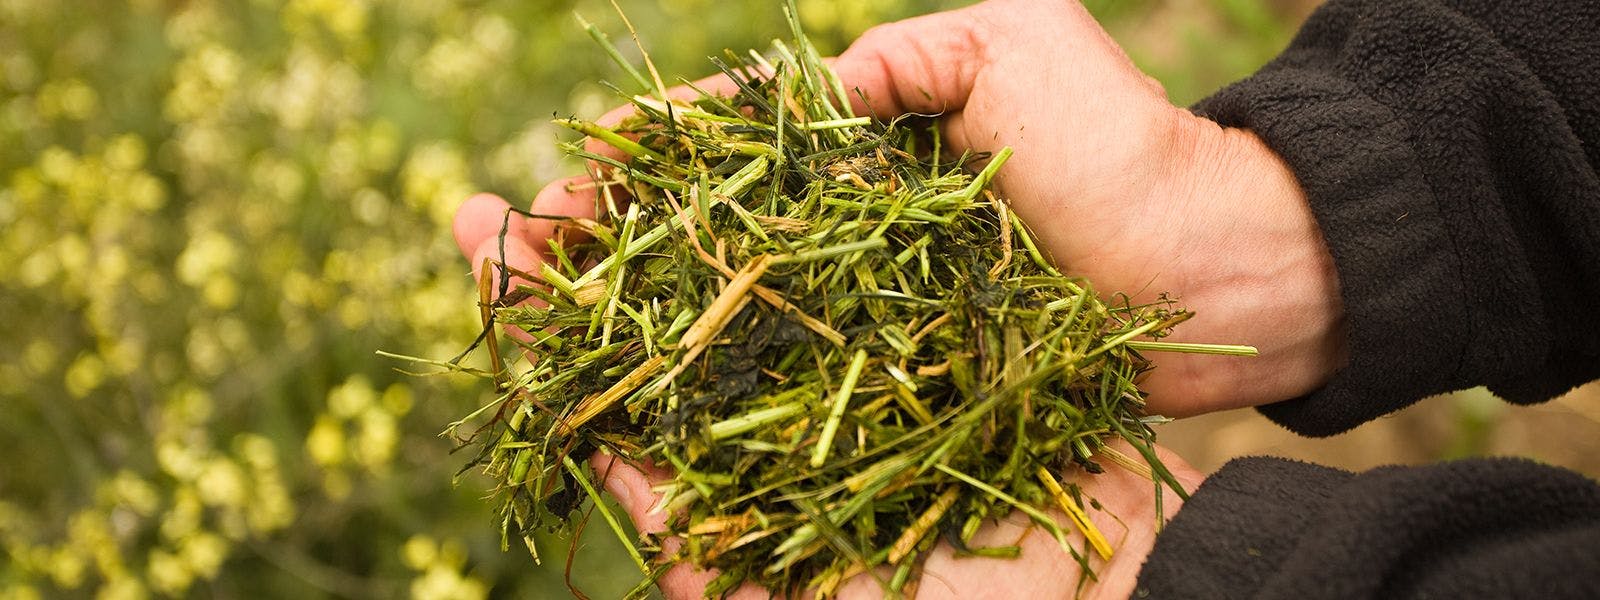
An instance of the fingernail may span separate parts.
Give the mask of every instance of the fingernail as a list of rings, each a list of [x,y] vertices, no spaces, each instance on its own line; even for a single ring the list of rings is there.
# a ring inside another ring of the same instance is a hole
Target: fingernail
[[[615,457],[607,455],[603,457],[597,456],[590,461],[597,475],[603,479],[603,487],[615,497],[618,502],[625,506],[631,506],[632,497],[630,486],[627,486],[615,472],[617,466]]]

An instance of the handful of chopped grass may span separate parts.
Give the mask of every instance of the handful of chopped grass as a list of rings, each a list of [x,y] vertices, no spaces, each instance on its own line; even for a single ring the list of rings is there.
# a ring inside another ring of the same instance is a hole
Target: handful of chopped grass
[[[1015,548],[963,548],[983,522],[1017,510],[1029,516],[1087,570],[1089,554],[1112,551],[1081,509],[1086,499],[1056,475],[1109,460],[1151,475],[1157,486],[1184,493],[1151,451],[1153,435],[1135,379],[1151,366],[1139,350],[1219,348],[1148,343],[1191,315],[1167,305],[1104,301],[1082,281],[1057,273],[990,183],[1012,151],[945,159],[932,121],[910,116],[887,122],[852,115],[846,90],[795,25],[794,48],[776,41],[769,56],[727,54],[715,63],[739,88],[731,97],[704,93],[691,102],[670,101],[652,65],[649,78],[630,66],[592,25],[588,30],[649,95],[630,96],[637,114],[610,128],[574,119],[557,121],[626,154],[625,161],[588,152],[577,142],[563,145],[567,152],[601,164],[596,220],[565,219],[549,249],[554,259],[536,273],[507,272],[548,285],[507,290],[509,279],[482,281],[486,338],[499,400],[452,426],[449,433],[479,449],[474,464],[501,483],[496,491],[507,535],[522,535],[536,527],[567,528],[581,502],[590,501],[629,548],[650,583],[663,567],[646,561],[660,546],[630,540],[575,460],[603,448],[627,460],[671,466],[675,476],[663,486],[670,534],[685,541],[669,559],[721,571],[706,593],[713,596],[749,581],[777,591],[831,593],[847,578],[890,566],[886,587],[899,593],[915,580],[920,558],[942,539],[970,552],[1005,555]],[[531,369],[511,371],[494,334],[496,324],[515,325],[535,338],[525,345]],[[1077,548],[1047,511],[1060,508],[1087,542]],[[1111,436],[1125,439],[1144,456],[1137,462],[1103,445]],[[489,303],[495,284],[505,293]]]

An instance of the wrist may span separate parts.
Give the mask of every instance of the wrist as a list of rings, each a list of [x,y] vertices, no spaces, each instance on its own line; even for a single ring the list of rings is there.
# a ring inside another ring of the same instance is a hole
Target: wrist
[[[1303,396],[1323,386],[1344,363],[1346,355],[1342,305],[1334,263],[1299,181],[1284,161],[1250,130],[1228,129],[1183,111],[1170,151],[1180,154],[1166,163],[1175,165],[1166,192],[1185,199],[1177,237],[1187,241],[1177,254],[1185,264],[1171,290],[1183,306],[1197,312],[1196,318],[1175,331],[1174,340],[1254,345],[1261,356],[1245,359],[1185,355],[1179,365],[1198,397],[1181,400],[1190,410],[1166,410],[1173,415],[1266,404]]]

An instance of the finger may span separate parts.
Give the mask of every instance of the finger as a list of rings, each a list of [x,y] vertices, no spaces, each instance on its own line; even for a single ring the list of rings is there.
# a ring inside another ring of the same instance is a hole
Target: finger
[[[851,98],[856,112],[888,119],[906,113],[940,114],[966,109],[976,90],[992,87],[1003,90],[993,96],[1010,100],[1038,95],[1041,86],[1074,86],[1081,81],[1051,81],[1052,69],[1040,59],[1067,57],[1092,74],[1105,75],[1106,60],[1127,62],[1125,54],[1079,2],[1024,0],[991,0],[960,9],[927,15],[875,27],[867,31],[838,58],[833,67],[845,83],[867,99]],[[1134,84],[1147,88],[1151,82],[1135,69],[1110,70],[1135,79]]]
[[[932,114],[959,111],[964,107],[985,67],[988,38],[985,27],[990,9],[986,3],[967,8],[932,14],[878,26],[867,31],[833,62],[834,69],[848,89],[854,90],[851,100],[856,112],[888,119],[909,112]]]
[[[732,95],[739,90],[738,85],[724,74],[718,74],[695,80],[691,85],[679,85],[667,89],[667,95],[670,100],[692,101],[700,97],[700,90],[714,95],[725,96]],[[611,109],[594,122],[602,127],[614,127],[628,117],[637,113],[637,109],[631,102]],[[629,158],[627,154],[603,142],[590,138],[584,141],[584,150],[625,163]],[[606,173],[609,169],[591,160],[587,166],[595,173]],[[624,133],[625,137],[636,140],[638,136]]]
[[[503,228],[508,236],[529,240],[525,227],[527,223],[524,217],[510,210],[510,204],[495,194],[481,193],[467,198],[456,211],[452,227],[455,240],[462,255],[470,258],[486,239],[498,238]]]
[[[542,255],[536,251],[520,236],[514,237],[509,235],[503,238],[497,236],[483,239],[474,250],[471,256],[471,265],[475,280],[481,281],[485,275],[482,271],[486,260],[495,264],[493,272],[487,275],[494,278],[492,287],[495,300],[501,293],[501,278],[507,273],[499,266],[500,262],[526,274],[537,274],[545,262]],[[519,285],[536,286],[536,281],[513,275],[504,291],[512,291]]]
[[[701,97],[700,90],[719,96],[727,96],[735,94],[739,89],[736,83],[721,73],[696,80],[689,84],[675,86],[667,89],[668,99],[676,101],[693,101]],[[631,103],[614,108],[603,115],[595,122],[601,126],[613,127],[627,117],[636,113],[636,108]],[[650,97],[654,97],[655,93],[645,94]]]
[[[867,31],[840,56],[829,62],[849,90],[857,92],[850,97],[854,111],[888,119],[908,112],[944,113],[963,109],[987,62],[990,23],[997,14],[1018,12],[1021,7],[998,7],[992,1],[963,9],[932,14],[879,26]],[[720,74],[697,80],[694,86],[713,94],[726,95],[739,91],[735,82]],[[631,104],[617,107],[596,120],[596,124],[611,127],[637,112]],[[621,161],[628,155],[602,142],[592,139],[585,141],[585,150]],[[700,92],[686,85],[668,89],[669,99],[694,100]]]
[[[505,292],[513,291],[520,285],[535,286],[538,282],[513,275],[503,288],[501,278],[506,273],[501,263],[528,274],[538,273],[544,262],[542,255],[535,251],[519,236],[506,235],[503,242],[499,236],[484,238],[470,256],[474,279],[480,282],[485,275],[482,271],[487,260],[493,267],[493,272],[487,275],[494,278],[490,283],[491,300],[497,300]],[[502,330],[514,339],[524,342],[533,342],[534,336],[516,325],[503,325]],[[536,298],[530,298],[520,303],[535,306],[546,306],[544,302]]]
[[[666,514],[658,509],[660,497],[652,490],[653,486],[672,477],[670,471],[648,464],[637,467],[605,452],[595,452],[590,459],[591,466],[602,482],[603,487],[615,498],[641,534],[659,534],[666,531]],[[669,599],[700,598],[707,584],[718,576],[717,572],[704,570],[680,563],[663,574],[657,583]],[[771,596],[758,587],[747,582],[727,597],[738,600],[757,600]],[[663,556],[672,556],[682,544],[679,538],[663,540]]]
[[[704,591],[707,585],[719,575],[719,571],[699,569],[685,563],[680,563],[667,571],[658,582],[666,597],[672,600],[684,600],[699,599],[705,597]],[[722,597],[728,600],[769,600],[775,596],[771,593],[751,583],[746,582],[729,594]]]
[[[582,175],[555,181],[545,186],[534,199],[528,212],[537,216],[526,218],[524,229],[528,241],[540,248],[544,247],[545,241],[554,237],[557,228],[562,227],[563,220],[540,218],[540,216],[594,219],[597,213],[599,198],[599,189],[589,175]]]
[[[591,457],[590,464],[602,481],[602,485],[616,500],[641,534],[658,534],[666,530],[666,514],[655,509],[660,497],[651,489],[655,484],[670,477],[666,472],[651,468],[649,473],[625,462],[618,457],[602,452],[596,452]]]

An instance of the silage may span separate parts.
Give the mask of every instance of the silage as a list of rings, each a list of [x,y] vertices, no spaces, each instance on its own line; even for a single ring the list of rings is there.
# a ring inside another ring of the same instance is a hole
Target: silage
[[[918,115],[883,121],[852,114],[849,93],[795,26],[794,47],[777,41],[767,55],[727,53],[714,61],[739,91],[671,101],[653,67],[639,72],[592,25],[589,30],[643,93],[626,96],[638,113],[611,128],[571,118],[557,122],[615,149],[595,154],[576,141],[562,147],[597,166],[595,220],[528,215],[560,221],[538,273],[503,264],[483,283],[485,339],[499,398],[448,431],[478,451],[473,464],[500,483],[494,494],[508,538],[523,538],[539,558],[530,533],[537,528],[569,529],[583,506],[596,508],[651,579],[676,561],[721,571],[706,593],[714,595],[748,581],[774,590],[828,594],[852,575],[867,574],[897,593],[914,584],[921,558],[942,540],[970,553],[1005,557],[1016,548],[972,548],[967,544],[982,523],[1018,510],[1084,566],[1112,551],[1084,512],[1092,499],[1057,477],[1080,470],[1098,474],[1107,460],[1149,475],[1156,490],[1182,490],[1154,456],[1152,422],[1135,382],[1152,366],[1142,352],[1165,350],[1244,352],[1248,349],[1153,343],[1191,315],[1165,301],[1133,305],[1124,295],[1099,296],[1086,282],[1060,274],[991,184],[1012,151],[947,157],[934,119]],[[661,537],[640,541],[628,536],[577,462],[596,450],[669,468],[674,475],[660,487],[670,535],[684,540],[670,556],[661,556]],[[527,331],[524,363],[499,348],[499,324]],[[1125,440],[1143,456],[1133,459],[1105,446],[1113,437]],[[543,285],[511,286],[513,274]]]

